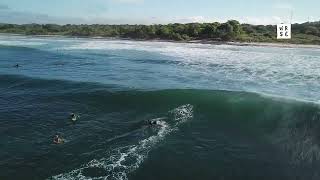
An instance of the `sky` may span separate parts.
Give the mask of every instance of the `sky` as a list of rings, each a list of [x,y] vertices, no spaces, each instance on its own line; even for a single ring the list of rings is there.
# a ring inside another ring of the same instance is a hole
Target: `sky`
[[[48,23],[65,24],[158,24],[179,23],[202,22],[224,22],[230,19],[238,20],[242,23],[259,24],[267,24],[290,23],[292,13],[292,23],[298,22],[299,23],[309,21],[320,21],[320,0],[268,0],[220,0],[0,0],[0,23],[15,23],[19,24],[34,23],[40,23],[44,24]]]

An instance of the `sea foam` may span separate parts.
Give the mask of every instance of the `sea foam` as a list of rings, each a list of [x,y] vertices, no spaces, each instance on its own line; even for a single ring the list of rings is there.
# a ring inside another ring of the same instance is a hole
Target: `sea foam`
[[[148,156],[148,153],[158,144],[169,134],[174,131],[178,130],[177,124],[178,125],[185,122],[193,117],[193,106],[188,104],[174,109],[168,112],[168,116],[175,117],[172,119],[174,123],[164,121],[160,121],[158,125],[159,128],[156,134],[144,139],[140,140],[137,144],[124,146],[116,148],[110,151],[109,156],[101,159],[94,159],[89,162],[81,167],[70,172],[64,173],[54,176],[48,179],[61,180],[123,180],[127,180],[130,172],[134,171],[140,167],[140,166]],[[96,177],[91,177],[86,175],[85,172],[89,169],[98,169],[104,172],[102,176]]]

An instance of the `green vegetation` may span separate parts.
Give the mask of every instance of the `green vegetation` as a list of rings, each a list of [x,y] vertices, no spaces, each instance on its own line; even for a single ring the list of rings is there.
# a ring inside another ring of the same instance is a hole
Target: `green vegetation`
[[[225,23],[220,23],[216,22],[212,23],[200,23],[178,24],[179,23],[164,25],[97,25],[78,25],[34,24],[27,24],[23,25],[9,24],[0,24],[0,33],[12,33],[30,35],[56,35],[75,36],[92,37],[94,36],[139,39],[156,39],[167,40],[184,41],[197,40],[220,41],[254,42],[282,42],[300,44],[320,44],[320,22],[315,22],[292,25],[292,40],[276,40],[276,26],[272,25],[257,25],[241,24],[237,21],[231,20]]]

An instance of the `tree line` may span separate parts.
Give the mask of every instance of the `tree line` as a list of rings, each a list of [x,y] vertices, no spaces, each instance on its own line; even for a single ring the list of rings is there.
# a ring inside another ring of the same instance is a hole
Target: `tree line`
[[[276,40],[276,25],[259,25],[241,24],[235,20],[230,20],[224,23],[215,22],[211,23],[195,23],[181,24],[177,23],[164,25],[105,25],[98,24],[88,25],[76,25],[68,24],[64,25],[50,24],[25,24],[21,25],[13,24],[0,24],[0,33],[13,33],[29,35],[59,35],[72,36],[91,37],[95,36],[104,37],[129,38],[134,39],[156,39],[182,41],[199,40],[226,41],[255,42],[284,42],[284,40]],[[320,22],[307,22],[309,23],[293,24],[292,27],[293,39],[285,41],[291,43],[320,44]]]

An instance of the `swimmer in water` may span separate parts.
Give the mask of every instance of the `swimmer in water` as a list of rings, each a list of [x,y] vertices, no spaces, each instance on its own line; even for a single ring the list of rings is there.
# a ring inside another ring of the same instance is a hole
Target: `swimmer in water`
[[[80,117],[81,116],[74,113],[72,113],[70,114],[70,118],[73,122],[77,121],[78,117],[79,119]]]
[[[72,112],[70,116],[72,120],[73,119],[76,118],[76,115],[73,113]]]
[[[162,125],[161,121],[162,122],[168,119],[166,118],[168,117],[162,117],[160,118],[152,119],[147,121],[148,125],[152,125],[150,126],[157,125]]]
[[[56,135],[55,136],[53,140],[54,143],[56,144],[60,144],[64,143],[63,137],[62,139],[58,134]]]
[[[155,125],[159,125],[160,123],[160,121],[158,120],[148,120],[148,124],[151,126]]]

